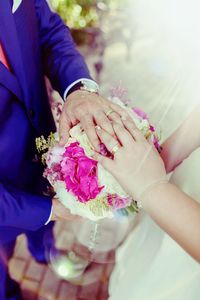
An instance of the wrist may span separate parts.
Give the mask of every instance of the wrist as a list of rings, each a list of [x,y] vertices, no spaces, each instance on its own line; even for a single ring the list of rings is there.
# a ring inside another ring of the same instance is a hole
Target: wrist
[[[167,179],[163,179],[158,181],[157,181],[150,184],[141,192],[137,199],[138,207],[141,208],[145,209],[149,206],[147,205],[151,205],[151,201],[155,201],[154,200],[157,194],[161,196],[162,193],[170,184]]]
[[[82,98],[86,98],[92,94],[93,93],[87,92],[89,91],[85,91],[78,89],[71,92],[71,93],[67,95],[66,100],[72,99],[73,97],[75,98],[79,97]]]
[[[66,96],[66,98],[71,94],[78,91],[86,91],[84,92],[99,94],[99,88],[98,84],[95,81],[84,79],[82,80],[81,80],[72,86],[68,92]]]

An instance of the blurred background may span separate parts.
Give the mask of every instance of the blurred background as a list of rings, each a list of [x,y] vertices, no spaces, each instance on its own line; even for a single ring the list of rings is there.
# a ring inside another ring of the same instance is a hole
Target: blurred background
[[[150,118],[155,125],[161,128],[163,140],[171,134],[187,117],[199,102],[200,92],[200,62],[199,58],[200,48],[200,32],[199,3],[195,0],[104,0],[48,0],[49,4],[53,10],[57,12],[69,27],[79,50],[85,58],[93,77],[99,84],[103,95],[107,97],[112,87],[120,85],[127,91],[126,98],[132,106],[140,107],[149,114]],[[18,242],[15,253],[10,265],[11,273],[21,283],[26,299],[61,300],[101,300],[108,299],[108,285],[109,277],[115,262],[115,251],[119,245],[123,243],[129,231],[133,229],[136,220],[129,220],[128,224],[122,222],[115,240],[110,239],[116,224],[103,224],[104,232],[107,232],[106,240],[111,242],[105,245],[105,235],[100,239],[99,244],[105,247],[96,250],[97,255],[94,260],[94,268],[87,270],[86,274],[74,282],[63,280],[61,274],[54,275],[51,269],[36,264],[31,258],[26,248],[26,242],[21,236]],[[86,223],[83,227],[83,232],[73,224],[64,223],[57,223],[55,230],[58,247],[83,256],[83,259],[88,258],[87,247],[83,242],[91,231],[91,224]],[[172,177],[173,181],[182,188],[199,199],[198,169],[200,153],[198,151],[179,167]],[[50,89],[49,94],[55,114],[61,109],[59,95]],[[171,240],[163,234],[164,243],[167,248]],[[185,255],[178,248],[176,255]]]
[[[103,94],[108,97],[110,87],[121,84],[127,91],[127,97],[133,105],[141,107],[149,113],[153,122],[164,127],[163,138],[169,135],[187,116],[199,101],[200,65],[198,57],[200,45],[198,37],[200,32],[198,8],[199,4],[197,0],[178,0],[174,1],[158,0],[107,0],[103,1],[83,0],[48,0],[53,10],[57,11],[65,22],[70,28],[75,41],[80,51],[84,55],[94,79],[99,83]],[[181,115],[177,116],[177,111],[181,110]],[[167,129],[164,123],[167,122]]]

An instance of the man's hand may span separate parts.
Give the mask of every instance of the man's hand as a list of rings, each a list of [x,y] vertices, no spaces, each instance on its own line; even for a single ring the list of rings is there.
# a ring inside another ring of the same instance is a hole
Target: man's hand
[[[128,117],[128,113],[123,109],[120,106],[116,105],[96,94],[81,90],[78,90],[69,95],[64,105],[62,113],[60,119],[59,125],[60,145],[64,146],[67,141],[69,137],[69,132],[70,128],[80,122],[87,135],[95,149],[98,151],[100,150],[99,145],[99,139],[96,133],[95,126],[98,125],[110,134],[114,136],[114,132],[110,121],[114,121],[121,124],[121,120],[120,116]]]
[[[52,200],[52,212],[51,221],[65,220],[66,221],[81,220],[82,218],[76,215],[72,215],[69,210],[65,207],[64,206],[58,199],[54,198]]]

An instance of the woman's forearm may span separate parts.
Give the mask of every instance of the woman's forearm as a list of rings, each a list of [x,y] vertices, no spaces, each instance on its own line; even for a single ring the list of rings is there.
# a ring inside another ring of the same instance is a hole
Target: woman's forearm
[[[133,199],[138,199],[142,204],[145,210],[152,218],[159,225],[193,257],[200,262],[200,205],[187,195],[182,192],[175,186],[166,182],[166,171],[162,159],[155,150],[146,140],[140,131],[136,127],[134,123],[126,119],[122,119],[124,127],[117,123],[112,124],[116,135],[116,139],[103,129],[98,130],[97,134],[108,150],[112,151],[112,145],[119,145],[119,141],[122,143],[119,149],[112,159],[106,157],[98,154],[94,157],[119,181],[121,185],[128,194],[132,195]],[[187,124],[182,128],[184,133],[188,133],[181,137],[180,150],[184,152],[184,146],[183,139],[190,150],[199,146],[200,142],[199,134],[200,130],[200,126],[199,122],[200,110],[198,115],[194,113],[193,117],[195,117],[192,121],[188,119]],[[170,152],[173,157],[177,156],[177,148],[173,148]],[[176,144],[178,136],[172,139]],[[188,138],[192,136],[194,140]]]
[[[165,164],[166,169],[168,173],[172,171],[185,159],[196,149],[200,146],[200,134],[199,136],[200,128],[200,124],[199,120],[200,112],[200,106],[198,106],[189,116],[175,132],[163,143],[162,148],[161,156]]]
[[[174,185],[168,183],[159,185],[145,194],[144,195],[142,200],[143,208],[161,228],[165,231],[177,242],[192,256],[200,263],[200,206],[197,202],[181,191]]]

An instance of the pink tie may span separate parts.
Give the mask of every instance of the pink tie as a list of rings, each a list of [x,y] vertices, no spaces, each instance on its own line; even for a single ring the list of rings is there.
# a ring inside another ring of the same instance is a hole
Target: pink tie
[[[1,43],[0,45],[0,60],[10,71],[9,65],[4,52]]]

